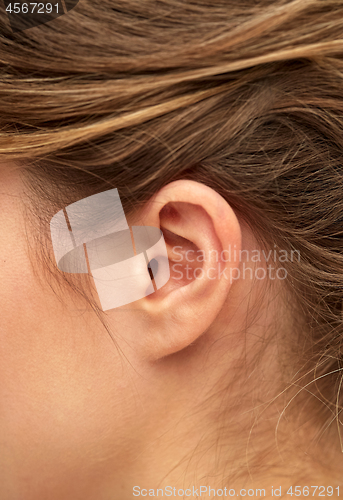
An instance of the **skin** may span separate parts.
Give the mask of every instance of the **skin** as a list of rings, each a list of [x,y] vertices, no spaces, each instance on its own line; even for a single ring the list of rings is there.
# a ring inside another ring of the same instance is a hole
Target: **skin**
[[[280,394],[298,368],[295,363],[284,364],[289,357],[287,338],[295,332],[291,315],[285,304],[283,282],[276,279],[268,289],[262,280],[257,284],[250,279],[231,280],[215,274],[217,264],[213,258],[203,263],[204,269],[212,267],[211,279],[177,278],[172,266],[181,261],[181,269],[198,267],[200,263],[188,261],[193,252],[233,247],[251,250],[257,248],[252,232],[239,220],[229,204],[210,188],[191,181],[177,181],[166,186],[140,211],[130,217],[129,224],[160,226],[164,231],[172,273],[169,283],[154,294],[128,305],[108,311],[105,318],[113,333],[113,341],[90,307],[76,294],[66,287],[55,293],[44,278],[44,269],[36,258],[39,251],[27,243],[35,240],[26,223],[24,207],[25,191],[18,171],[5,165],[0,174],[0,278],[1,321],[0,328],[0,479],[2,500],[88,500],[133,499],[133,487],[154,488],[172,485],[181,488],[204,485],[220,488],[230,483],[230,488],[265,487],[270,497],[271,486],[291,485],[298,475],[302,480],[337,486],[341,461],[337,438],[328,445],[316,441],[317,423],[303,418],[308,402],[300,398],[298,404],[279,425],[279,443],[275,444],[275,430],[281,413],[288,399]],[[229,272],[239,266],[239,261],[221,262]],[[321,455],[331,471],[330,477],[318,459]],[[177,255],[174,246],[181,246]]]

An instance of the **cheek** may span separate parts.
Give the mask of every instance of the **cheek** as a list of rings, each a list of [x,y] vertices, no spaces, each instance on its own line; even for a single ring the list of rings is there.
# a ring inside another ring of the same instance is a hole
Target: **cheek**
[[[33,270],[31,258],[35,259],[35,238],[28,244],[26,237],[31,232],[24,230],[25,222],[22,215],[20,189],[5,180],[1,171],[0,215],[0,498],[8,500],[89,500],[102,500],[97,493],[105,475],[117,468],[118,464],[124,463],[137,438],[137,394],[133,394],[130,368],[93,312],[85,313],[85,305],[76,297],[67,295],[57,287],[56,292],[62,296],[63,305],[45,281],[43,272],[38,278]],[[39,261],[35,269],[40,273],[42,265]]]
[[[0,483],[7,500],[47,498],[52,500],[64,498],[82,499],[91,498],[90,494],[100,481],[104,470],[124,461],[130,445],[134,441],[137,427],[136,410],[129,395],[132,390],[129,376],[121,355],[103,327],[92,313],[71,316],[52,294],[43,296],[33,286],[29,302],[27,292],[19,291],[17,295],[16,308],[5,304],[0,329]]]

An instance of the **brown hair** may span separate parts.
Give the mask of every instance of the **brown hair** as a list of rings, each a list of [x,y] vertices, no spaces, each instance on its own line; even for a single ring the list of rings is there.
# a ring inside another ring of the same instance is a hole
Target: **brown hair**
[[[50,23],[12,34],[1,3],[0,40],[0,155],[3,162],[10,160],[21,166],[35,195],[36,215],[46,214],[45,227],[50,216],[67,204],[105,189],[118,188],[126,212],[141,206],[164,185],[175,179],[193,179],[204,183],[219,192],[248,224],[264,247],[298,251],[302,259],[284,263],[288,273],[287,284],[307,326],[300,331],[294,351],[301,351],[308,372],[316,382],[316,394],[338,415],[343,403],[340,384],[341,378],[343,326],[342,308],[343,294],[343,170],[343,6],[341,0],[196,0],[189,2],[166,0],[155,2],[127,0],[83,0],[69,13]]]

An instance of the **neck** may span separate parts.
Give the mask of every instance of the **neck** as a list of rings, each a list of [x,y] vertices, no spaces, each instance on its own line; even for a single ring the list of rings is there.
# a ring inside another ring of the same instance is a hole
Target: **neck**
[[[262,498],[271,499],[285,494],[290,486],[322,486],[335,488],[340,485],[337,467],[341,460],[340,450],[335,450],[316,439],[316,429],[299,417],[299,412],[288,413],[280,420],[280,415],[285,405],[286,397],[280,397],[264,405],[249,404],[249,398],[229,396],[236,404],[227,405],[226,401],[227,394],[218,393],[206,402],[202,409],[197,403],[197,393],[185,402],[181,394],[178,401],[169,400],[159,418],[153,422],[147,422],[140,438],[123,468],[117,472],[121,478],[118,492],[118,476],[108,489],[123,500],[132,496],[163,497],[172,491],[172,496],[180,490],[188,490],[184,497],[197,498],[196,493],[203,499],[215,498],[213,490],[223,490],[225,499],[225,487],[229,498],[229,490],[237,492],[243,488],[266,490]],[[300,401],[298,407],[304,407],[304,403]]]

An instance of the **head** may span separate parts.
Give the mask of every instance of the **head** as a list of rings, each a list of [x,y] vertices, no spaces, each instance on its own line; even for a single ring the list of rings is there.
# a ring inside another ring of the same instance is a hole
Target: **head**
[[[343,282],[342,271],[343,40],[343,8],[340,1],[201,1],[184,4],[174,0],[152,3],[93,1],[83,0],[71,12],[49,23],[12,34],[2,5],[0,51],[0,222],[1,334],[0,351],[0,479],[4,500],[132,498],[133,488],[184,487],[201,484],[239,488],[258,482],[268,490],[275,483],[316,480],[326,485],[337,481],[340,462],[341,363]],[[51,241],[50,222],[55,214],[73,202],[117,188],[129,226],[153,226],[162,230],[168,254],[170,279],[160,290],[128,304],[103,312],[91,274],[74,274],[58,270]]]

